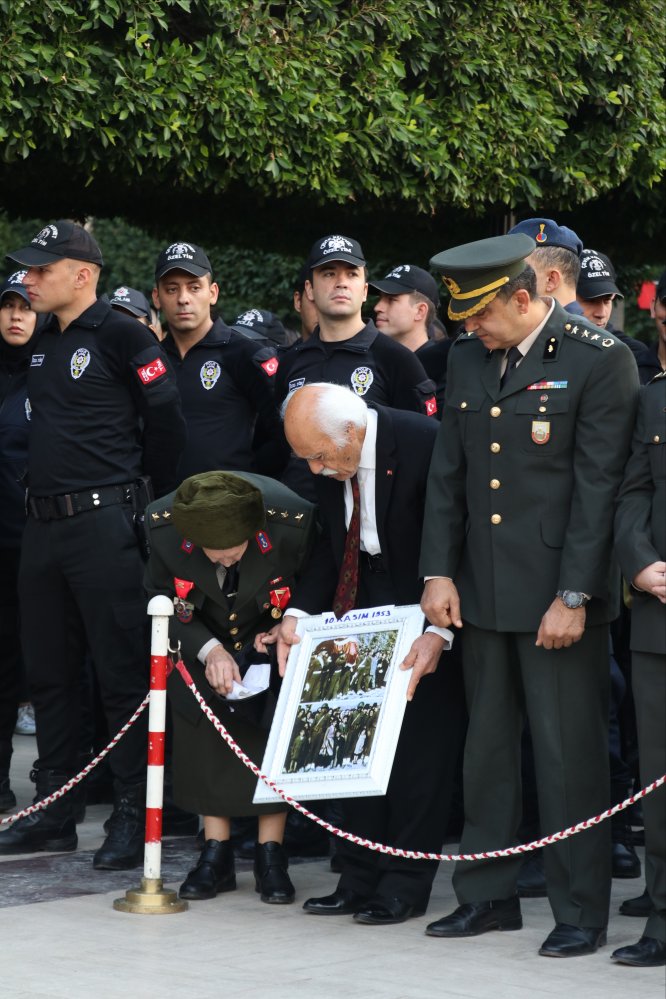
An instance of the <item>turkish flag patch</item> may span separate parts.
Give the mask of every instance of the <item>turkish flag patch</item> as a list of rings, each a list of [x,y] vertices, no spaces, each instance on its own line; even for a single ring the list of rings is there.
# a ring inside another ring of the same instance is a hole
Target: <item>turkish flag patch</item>
[[[279,365],[278,358],[272,357],[261,363],[261,366],[268,376],[273,376],[277,372]]]
[[[146,385],[166,374],[167,369],[164,363],[159,357],[154,360],[136,369],[137,373],[142,383]]]
[[[436,398],[433,396],[425,400],[425,411],[427,416],[433,416],[437,414],[437,405]]]

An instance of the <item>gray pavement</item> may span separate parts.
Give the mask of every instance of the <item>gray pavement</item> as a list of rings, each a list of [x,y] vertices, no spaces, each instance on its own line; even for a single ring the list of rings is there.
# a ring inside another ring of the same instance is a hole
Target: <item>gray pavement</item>
[[[643,891],[643,880],[614,881],[608,945],[591,957],[557,961],[537,956],[538,947],[553,925],[547,900],[523,900],[524,930],[455,941],[426,938],[425,924],[456,907],[447,864],[440,867],[428,915],[399,925],[379,928],[354,924],[350,918],[306,916],[299,903],[309,896],[327,893],[336,884],[325,860],[305,862],[292,866],[298,901],[293,906],[269,906],[259,902],[249,869],[238,872],[239,890],[206,902],[193,903],[183,914],[146,916],[113,911],[112,900],[139,883],[141,871],[113,873],[113,889],[100,891],[99,875],[86,862],[103,837],[101,826],[109,807],[93,805],[80,829],[79,854],[0,859],[6,901],[0,901],[0,998],[17,999],[153,999],[156,995],[251,999],[449,999],[640,999],[664,999],[665,969],[635,969],[611,964],[610,950],[639,938],[643,922],[618,915],[618,903]],[[16,737],[11,781],[23,807],[33,792],[26,775],[35,756],[34,738]],[[164,848],[171,886],[177,887],[195,845],[190,841],[171,840]],[[54,887],[45,902],[42,888],[48,872]]]

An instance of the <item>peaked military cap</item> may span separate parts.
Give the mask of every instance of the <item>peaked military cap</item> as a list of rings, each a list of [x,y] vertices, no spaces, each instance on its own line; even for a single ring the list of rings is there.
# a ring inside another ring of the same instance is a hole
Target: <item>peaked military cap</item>
[[[534,240],[523,233],[489,238],[461,245],[444,251],[431,258],[429,266],[442,273],[442,279],[452,296],[448,306],[448,314],[451,319],[462,320],[478,312],[493,300],[501,288],[525,269],[525,258],[536,248]]]

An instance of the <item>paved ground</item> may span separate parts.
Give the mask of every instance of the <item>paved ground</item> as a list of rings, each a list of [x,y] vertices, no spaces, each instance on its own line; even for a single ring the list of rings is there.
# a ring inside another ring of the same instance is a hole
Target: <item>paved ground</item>
[[[440,869],[428,915],[397,926],[377,928],[354,924],[350,917],[324,918],[303,914],[299,902],[311,895],[327,893],[336,883],[325,860],[303,862],[292,869],[298,902],[291,906],[269,906],[258,901],[248,863],[240,865],[239,890],[206,902],[193,903],[187,912],[162,916],[144,916],[115,912],[112,900],[138,884],[141,872],[94,873],[89,860],[102,838],[101,824],[109,807],[93,806],[79,830],[80,848],[77,854],[0,858],[0,938],[2,942],[1,999],[144,999],[181,994],[204,999],[229,995],[236,999],[505,999],[664,999],[665,969],[634,969],[611,964],[610,950],[639,938],[643,921],[617,915],[619,902],[643,891],[643,880],[615,881],[608,946],[590,957],[561,961],[538,957],[538,947],[553,925],[546,900],[523,901],[524,930],[510,933],[490,933],[472,940],[448,941],[424,937],[425,923],[455,908],[448,865]],[[12,783],[23,806],[33,793],[26,776],[36,751],[33,738],[16,737]],[[176,888],[196,850],[192,838],[166,842],[164,878]]]

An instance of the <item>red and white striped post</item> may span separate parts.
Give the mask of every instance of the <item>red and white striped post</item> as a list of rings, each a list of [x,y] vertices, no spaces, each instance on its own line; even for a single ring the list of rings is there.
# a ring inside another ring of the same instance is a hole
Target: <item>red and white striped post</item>
[[[161,876],[162,817],[163,811],[164,759],[166,716],[166,695],[169,619],[174,614],[173,602],[167,596],[155,596],[148,603],[148,613],[152,618],[148,750],[144,874],[139,889],[127,890],[125,898],[113,901],[114,908],[120,911],[150,914],[184,911],[188,906],[187,902],[178,898],[176,892],[163,888]]]

